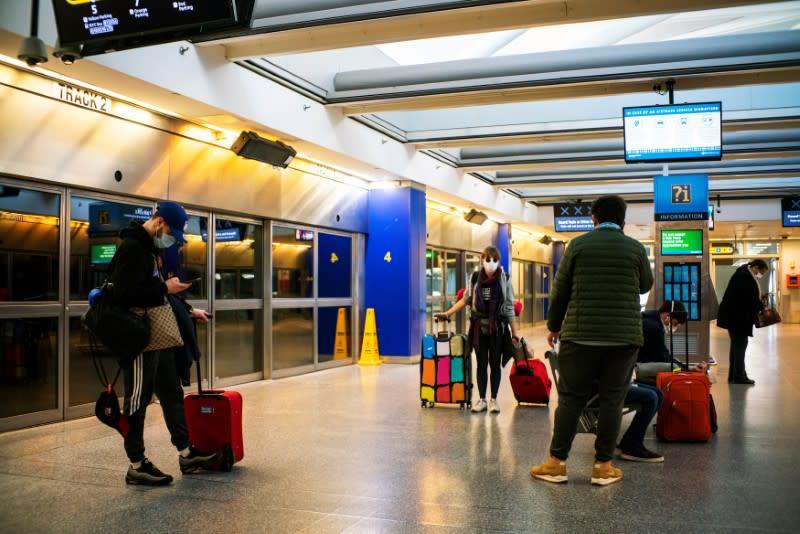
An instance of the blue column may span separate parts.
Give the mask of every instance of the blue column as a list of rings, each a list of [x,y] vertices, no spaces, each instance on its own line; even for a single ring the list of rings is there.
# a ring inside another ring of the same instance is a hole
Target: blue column
[[[555,241],[552,245],[553,256],[552,254],[553,268],[552,276],[554,280],[554,278],[565,252],[566,246],[565,242],[559,241]]]
[[[421,340],[424,330],[425,306],[425,262],[426,228],[425,192],[409,187],[371,190],[368,199],[368,234],[366,242],[365,281],[365,305],[375,309],[379,349],[381,357],[409,358],[419,356]]]
[[[508,223],[498,224],[498,230],[497,247],[501,256],[501,265],[506,273],[511,274],[511,255],[512,251],[511,246],[511,225]]]

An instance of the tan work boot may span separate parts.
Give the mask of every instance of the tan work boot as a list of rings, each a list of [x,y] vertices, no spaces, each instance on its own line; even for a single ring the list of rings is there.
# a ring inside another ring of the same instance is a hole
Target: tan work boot
[[[618,482],[623,478],[623,474],[621,470],[612,466],[610,463],[604,464],[599,464],[595,463],[593,467],[591,480],[591,484],[603,486]]]
[[[545,463],[539,465],[535,465],[531,467],[529,472],[534,478],[553,483],[564,483],[568,481],[566,462],[550,457]]]

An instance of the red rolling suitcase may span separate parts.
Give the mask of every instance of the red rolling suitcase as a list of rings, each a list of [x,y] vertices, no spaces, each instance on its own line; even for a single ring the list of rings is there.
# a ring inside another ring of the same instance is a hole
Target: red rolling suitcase
[[[677,373],[665,372],[656,374],[656,386],[664,393],[664,400],[659,410],[656,425],[656,432],[659,439],[669,441],[708,441],[713,434],[712,415],[711,382],[705,373],[689,372],[688,318],[685,322],[686,326],[685,339],[686,347],[684,371]],[[672,332],[670,330],[670,355],[673,354]],[[713,415],[716,420],[715,409]]]
[[[513,393],[518,403],[545,404],[549,403],[550,392],[552,384],[544,364],[541,360],[532,358],[520,360],[513,362],[510,372],[509,377]],[[524,360],[525,364],[521,364]]]
[[[656,428],[658,437],[663,440],[674,441],[707,441],[711,438],[712,430],[710,403],[710,381],[704,373],[687,372],[673,373],[666,372],[657,374],[656,380],[657,386],[664,394],[664,400],[658,414]]]
[[[197,362],[198,392],[187,394],[184,399],[184,412],[190,438],[193,445],[201,450],[211,452],[219,451],[221,455],[218,461],[207,468],[230,471],[235,463],[243,459],[244,453],[242,425],[242,397],[239,392],[219,390],[202,390],[199,365]]]

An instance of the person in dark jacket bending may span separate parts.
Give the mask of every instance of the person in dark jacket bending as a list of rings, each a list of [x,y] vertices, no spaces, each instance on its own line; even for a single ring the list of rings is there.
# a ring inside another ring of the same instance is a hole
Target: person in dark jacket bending
[[[162,472],[145,457],[143,434],[146,410],[155,392],[159,399],[172,442],[179,452],[179,465],[182,472],[191,472],[216,459],[217,454],[197,450],[191,444],[186,426],[183,403],[183,392],[177,374],[173,350],[141,352],[123,366],[123,373],[125,389],[124,412],[128,419],[129,430],[124,439],[124,446],[131,463],[125,477],[126,483],[158,486],[170,484],[174,477]],[[112,261],[111,281],[114,285],[114,299],[117,305],[126,308],[136,307],[147,308],[160,306],[166,303],[166,297],[185,290],[191,285],[181,282],[176,276],[163,280],[158,267],[158,251],[183,240],[183,231],[188,218],[183,208],[175,202],[165,201],[160,204],[151,218],[143,223],[134,221],[120,233],[122,241]],[[204,310],[193,310],[193,317],[207,321]]]
[[[717,326],[728,330],[730,341],[728,383],[755,385],[755,381],[748,377],[745,367],[745,354],[748,343],[748,338],[753,336],[753,327],[757,320],[758,312],[763,309],[763,304],[760,286],[758,281],[769,269],[767,264],[764,260],[756,259],[738,268],[731,277],[720,304],[717,319]]]
[[[535,478],[556,483],[567,482],[566,462],[576,431],[579,417],[592,392],[594,381],[599,385],[599,411],[594,463],[591,480],[592,484],[605,485],[621,480],[623,472],[611,465],[621,422],[623,403],[639,348],[643,344],[642,323],[639,295],[649,291],[653,283],[653,275],[644,245],[623,234],[626,209],[626,202],[620,196],[602,196],[593,202],[591,212],[595,229],[572,240],[558,268],[552,290],[548,315],[548,343],[552,348],[560,340],[559,368],[560,374],[558,402],[549,457],[545,463],[531,467],[530,474]]]

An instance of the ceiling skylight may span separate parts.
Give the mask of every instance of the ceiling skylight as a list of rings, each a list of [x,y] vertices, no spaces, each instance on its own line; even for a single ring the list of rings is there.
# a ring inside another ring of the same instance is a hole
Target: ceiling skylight
[[[535,28],[419,40],[377,45],[380,50],[399,65],[416,65],[455,60],[545,52],[622,44],[628,44],[738,34],[796,29],[800,28],[800,0],[666,15],[649,16],[539,27]]]

